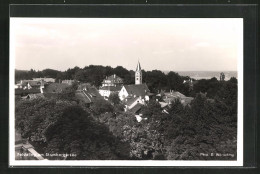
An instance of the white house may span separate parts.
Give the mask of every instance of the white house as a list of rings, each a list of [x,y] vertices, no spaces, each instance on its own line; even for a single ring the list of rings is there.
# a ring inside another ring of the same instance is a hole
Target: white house
[[[99,91],[100,95],[106,98],[107,98],[111,95],[109,94],[115,93],[119,93],[119,91],[120,91],[122,87],[120,86],[104,86],[100,87]]]
[[[146,84],[141,84],[137,85],[124,85],[121,89],[119,93],[119,96],[120,100],[123,100],[128,97],[141,97],[147,101],[149,100],[149,92],[150,92]]]
[[[115,75],[112,75],[108,77],[102,81],[102,87],[107,86],[116,86],[114,87],[119,86],[120,86],[124,83],[123,82],[122,78],[121,78],[114,74]]]

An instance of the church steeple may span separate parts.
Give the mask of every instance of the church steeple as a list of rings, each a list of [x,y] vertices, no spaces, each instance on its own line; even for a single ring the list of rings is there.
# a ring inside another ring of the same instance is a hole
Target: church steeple
[[[137,66],[136,71],[141,71],[141,68],[139,60],[138,59],[138,63]]]
[[[135,74],[135,84],[137,85],[138,84],[142,84],[142,73],[140,63],[138,59],[138,62]]]

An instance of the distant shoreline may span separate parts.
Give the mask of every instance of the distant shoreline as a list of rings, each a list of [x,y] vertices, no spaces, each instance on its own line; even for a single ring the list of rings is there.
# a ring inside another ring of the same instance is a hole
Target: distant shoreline
[[[237,71],[182,71],[177,71],[178,74],[182,76],[188,76],[192,78],[197,80],[204,79],[210,79],[214,77],[216,77],[218,80],[220,76],[220,74],[222,72],[225,74],[225,80],[229,80],[232,76],[233,77],[237,78]]]

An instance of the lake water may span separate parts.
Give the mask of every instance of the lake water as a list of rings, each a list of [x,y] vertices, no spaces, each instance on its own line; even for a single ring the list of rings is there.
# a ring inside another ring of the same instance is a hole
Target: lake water
[[[225,75],[225,80],[229,80],[232,76],[233,77],[237,78],[237,71],[181,71],[177,71],[178,74],[182,76],[188,76],[197,80],[202,79],[210,79],[214,77],[216,77],[219,81],[220,75],[220,73],[223,72]],[[167,73],[170,71],[165,71],[165,73]]]

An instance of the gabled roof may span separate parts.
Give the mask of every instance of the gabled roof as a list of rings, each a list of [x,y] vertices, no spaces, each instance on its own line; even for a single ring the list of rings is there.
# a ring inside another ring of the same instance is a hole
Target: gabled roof
[[[128,106],[132,105],[139,97],[138,96],[136,97],[129,97],[123,100],[124,103]]]
[[[27,84],[28,84],[33,87],[36,86],[40,86],[41,84],[41,82],[40,81],[28,80],[21,80],[21,81],[20,85],[23,86],[27,86]]]
[[[168,98],[162,99],[165,101],[163,102],[170,103],[171,103],[175,101],[176,100],[178,100],[185,106],[188,104],[192,103],[190,102],[195,98],[191,97],[181,97],[183,98],[177,97],[170,97],[172,98]]]
[[[41,82],[37,81],[29,81],[28,84],[33,87],[34,86],[40,86],[41,84]]]
[[[137,104],[132,108],[131,107],[130,112],[137,113],[140,109],[141,111],[142,106],[143,105],[139,103]]]
[[[187,97],[181,93],[177,91],[171,91],[173,92],[168,92],[163,94],[168,97],[174,97],[172,98],[179,97],[180,98]]]
[[[43,92],[46,93],[59,93],[63,91],[68,87],[70,86],[69,84],[65,83],[51,83],[47,85],[43,88]]]
[[[91,102],[91,98],[88,94],[87,97],[82,91],[78,91],[75,93],[75,97],[81,101],[85,102],[86,103],[91,103],[92,101]]]
[[[138,85],[124,85],[124,86],[126,90],[129,95],[144,96],[148,94],[150,92],[146,84],[140,84]]]
[[[75,94],[76,98],[77,98],[82,101],[86,103],[90,103],[95,102],[95,100],[99,99],[103,99],[103,98],[95,87],[90,85],[91,84],[84,83],[86,84],[83,84],[79,85],[79,87]]]
[[[120,91],[122,87],[123,86],[104,86],[102,87],[98,90],[102,90],[115,91]]]
[[[103,98],[100,94],[98,90],[93,86],[91,87],[89,87],[85,90],[83,90],[84,92],[92,97],[101,98],[99,99]]]

